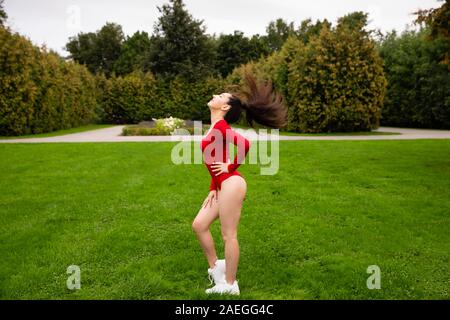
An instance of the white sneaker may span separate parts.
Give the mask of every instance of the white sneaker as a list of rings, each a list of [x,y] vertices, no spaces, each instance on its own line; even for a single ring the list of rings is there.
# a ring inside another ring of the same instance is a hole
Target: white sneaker
[[[208,276],[210,281],[210,285],[212,285],[214,280],[215,285],[220,283],[225,282],[225,268],[226,270],[225,260],[216,260],[215,265],[213,268],[208,268]]]
[[[237,279],[232,284],[228,284],[226,281],[215,285],[214,287],[207,289],[204,291],[208,294],[216,293],[223,294],[227,294],[238,295],[241,293],[240,292]]]

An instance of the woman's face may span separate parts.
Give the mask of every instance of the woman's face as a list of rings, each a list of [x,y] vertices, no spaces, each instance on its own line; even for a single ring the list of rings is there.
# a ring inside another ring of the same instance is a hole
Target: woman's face
[[[210,108],[219,109],[223,106],[225,106],[228,104],[230,97],[231,99],[231,94],[229,93],[220,93],[222,94],[214,95],[213,94],[213,98],[207,104]]]

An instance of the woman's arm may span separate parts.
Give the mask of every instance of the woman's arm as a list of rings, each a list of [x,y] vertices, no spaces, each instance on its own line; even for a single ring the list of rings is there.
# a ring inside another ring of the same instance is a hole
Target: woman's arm
[[[231,128],[225,121],[221,121],[218,127],[221,131],[225,141],[227,144],[231,142],[238,147],[238,151],[232,162],[228,166],[228,172],[231,173],[237,169],[242,163],[245,159],[250,147],[250,141],[240,134],[231,129]],[[226,135],[228,132],[228,136]]]

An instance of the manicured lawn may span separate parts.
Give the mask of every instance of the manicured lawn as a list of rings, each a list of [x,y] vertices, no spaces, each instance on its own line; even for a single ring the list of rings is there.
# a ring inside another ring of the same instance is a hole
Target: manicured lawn
[[[248,190],[239,228],[241,256],[238,277],[242,299],[449,299],[450,266],[450,140],[410,140],[406,141],[280,141],[280,171],[274,176],[261,175],[257,164],[243,164],[239,171],[247,178]],[[209,189],[210,177],[204,165],[173,165],[170,158],[173,143],[72,143],[0,144],[0,299],[214,299],[203,292],[209,285],[206,260],[190,225]],[[81,290],[69,291],[66,286],[68,265],[78,265],[81,269]],[[366,285],[368,265],[378,265],[381,270],[381,290],[369,290]],[[212,227],[219,257],[223,259],[223,244],[220,238],[220,225],[217,220]]]
[[[31,138],[35,138],[50,137],[63,135],[88,131],[93,130],[106,128],[114,126],[115,125],[109,124],[90,124],[88,125],[82,126],[74,128],[58,130],[52,132],[37,134],[26,135],[16,136],[0,136],[0,139],[12,139]]]

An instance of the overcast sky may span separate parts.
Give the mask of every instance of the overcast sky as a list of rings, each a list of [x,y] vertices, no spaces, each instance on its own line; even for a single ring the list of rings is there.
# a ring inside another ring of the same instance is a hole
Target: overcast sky
[[[444,3],[437,0],[277,0],[229,0],[225,1],[209,0],[184,0],[185,6],[195,19],[202,20],[208,34],[232,33],[236,30],[243,31],[245,35],[250,36],[254,34],[265,34],[265,29],[269,22],[278,18],[282,18],[298,27],[301,21],[310,18],[314,21],[326,18],[334,24],[337,18],[354,11],[363,11],[369,13],[370,28],[379,28],[384,32],[394,29],[400,32],[408,28],[413,30],[412,23],[415,17],[411,13],[419,9],[426,9],[439,7]],[[125,34],[130,36],[137,31],[146,31],[151,34],[155,23],[160,15],[157,6],[161,7],[167,0],[15,0],[5,0],[4,4],[8,17],[8,25],[14,30],[26,36],[38,45],[44,44],[65,56],[69,54],[63,49],[69,38],[81,32],[94,32],[101,28],[106,22],[115,22],[121,24]]]

